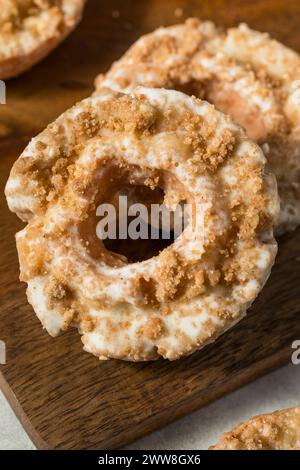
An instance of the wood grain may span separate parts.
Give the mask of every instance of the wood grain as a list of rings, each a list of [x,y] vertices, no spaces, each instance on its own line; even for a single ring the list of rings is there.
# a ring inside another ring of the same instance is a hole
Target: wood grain
[[[27,431],[37,446],[43,449],[104,449],[120,447],[225,394],[290,360],[292,342],[300,337],[300,231],[281,239],[278,259],[268,284],[245,319],[211,346],[185,359],[171,363],[162,360],[147,364],[134,364],[115,361],[102,362],[83,352],[78,334],[74,330],[54,340],[43,331],[25,297],[25,286],[18,281],[19,270],[13,234],[23,226],[8,210],[2,191],[11,166],[30,138],[74,102],[90,94],[95,74],[107,69],[112,60],[118,58],[141,33],[149,31],[162,24],[171,24],[178,20],[174,14],[176,8],[183,8],[183,18],[193,15],[212,20],[226,26],[245,20],[254,28],[269,31],[274,36],[300,51],[300,1],[274,0],[249,1],[235,0],[186,1],[164,0],[89,0],[84,20],[75,33],[43,62],[21,77],[8,82],[8,104],[0,107],[0,182],[1,186],[0,271],[0,339],[7,343],[7,364],[0,369],[0,385]],[[119,10],[119,18],[113,19],[113,10]]]

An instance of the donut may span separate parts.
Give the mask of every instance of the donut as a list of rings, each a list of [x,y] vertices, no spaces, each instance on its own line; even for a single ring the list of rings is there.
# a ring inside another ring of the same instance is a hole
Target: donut
[[[84,6],[86,0],[2,0],[0,14],[0,79],[6,79],[17,76],[30,68],[42,59],[61,42],[76,26],[79,23]]]
[[[241,424],[231,431],[224,434],[219,443],[209,449],[212,450],[300,450],[300,407],[281,410],[273,413],[257,416]]]
[[[272,39],[267,34],[254,31],[244,24],[227,30],[222,30],[210,22],[202,22],[196,19],[189,19],[183,24],[159,29],[148,35],[141,37],[105,75],[99,75],[96,80],[96,92],[103,87],[109,87],[117,91],[130,92],[138,85],[153,87],[175,89],[211,102],[221,111],[230,115],[232,119],[245,128],[250,138],[254,139],[263,149],[270,165],[277,178],[279,193],[281,200],[281,213],[276,230],[278,234],[295,229],[300,222],[300,58],[297,53]]]
[[[28,224],[16,236],[21,272],[20,279],[27,283],[27,297],[43,325],[53,337],[71,326],[78,327],[85,350],[102,359],[115,358],[133,361],[153,360],[162,357],[173,360],[190,353],[213,341],[242,318],[268,278],[277,250],[272,230],[279,213],[279,200],[274,175],[264,169],[266,161],[261,148],[249,139],[243,129],[208,103],[177,91],[138,87],[129,95],[106,89],[96,96],[87,98],[66,112],[31,142],[13,166],[5,191],[9,208]],[[128,187],[135,191],[135,197],[144,190],[144,199],[148,200],[147,191],[162,191],[164,202],[170,207],[184,200],[192,209],[189,225],[176,239],[154,256],[146,256],[138,262],[130,262],[125,254],[108,249],[103,240],[96,236],[97,207],[114,199],[115,194]]]

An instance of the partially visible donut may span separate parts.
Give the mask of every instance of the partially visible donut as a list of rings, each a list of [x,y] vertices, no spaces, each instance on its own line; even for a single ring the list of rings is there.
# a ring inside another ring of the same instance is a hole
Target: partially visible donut
[[[108,90],[81,102],[65,113],[32,141],[14,165],[6,187],[6,194],[9,208],[29,224],[16,235],[21,271],[21,280],[28,283],[27,295],[44,327],[54,336],[72,325],[79,329],[85,349],[102,359],[115,358],[137,361],[156,359],[160,356],[173,360],[190,353],[213,341],[242,318],[268,278],[277,250],[272,229],[280,209],[274,176],[264,170],[266,161],[261,149],[247,137],[242,129],[208,103],[175,91],[139,88],[131,94],[123,94]],[[108,250],[96,236],[95,213],[99,204],[111,200],[114,193],[129,185],[163,190],[165,201],[185,200],[192,205],[193,221],[173,243],[156,256],[141,262],[132,263]]]
[[[210,448],[210,450],[300,450],[300,406],[282,410],[272,413],[254,417],[238,426],[231,431],[224,434],[218,444]]]
[[[277,229],[278,233],[295,229],[300,223],[300,55],[271,38],[267,35],[250,29],[244,24],[226,31],[216,27],[213,23],[190,19],[183,24],[157,30],[139,39],[126,53],[122,58],[113,65],[106,75],[99,75],[96,81],[96,88],[109,87],[117,91],[130,92],[138,85],[179,90],[206,100],[212,103],[220,110],[228,114],[247,130],[249,136],[262,146],[270,165],[278,180],[278,187],[281,200],[281,212]]]
[[[76,26],[80,20],[86,0],[1,0],[0,17],[0,79],[7,79],[18,75],[27,70],[42,59],[64,39]]]

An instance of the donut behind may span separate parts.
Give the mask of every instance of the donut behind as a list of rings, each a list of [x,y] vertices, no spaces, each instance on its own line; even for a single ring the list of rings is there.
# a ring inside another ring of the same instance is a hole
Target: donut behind
[[[96,80],[96,94],[104,86],[118,91],[129,92],[139,85],[151,87],[175,89],[211,102],[221,111],[230,115],[233,120],[245,128],[250,138],[255,140],[263,149],[272,170],[277,177],[279,194],[281,199],[281,212],[276,230],[278,234],[295,229],[300,223],[300,145],[299,132],[300,120],[299,107],[300,57],[296,52],[273,40],[266,34],[252,30],[243,24],[236,28],[224,30],[215,26],[212,22],[189,19],[183,24],[159,29],[140,38],[111,68],[105,75],[99,75]]]

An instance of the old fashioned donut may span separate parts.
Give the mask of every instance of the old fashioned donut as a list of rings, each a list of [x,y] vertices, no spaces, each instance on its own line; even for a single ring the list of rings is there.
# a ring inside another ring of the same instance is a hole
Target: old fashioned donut
[[[300,406],[282,410],[273,413],[257,416],[252,418],[246,422],[241,424],[231,431],[224,434],[219,443],[209,449],[214,450],[300,450]]]
[[[29,69],[47,55],[52,50],[73,30],[80,20],[84,5],[86,0],[2,0],[0,11],[0,79],[7,79],[16,76]]]
[[[265,158],[260,148],[248,138],[242,129],[208,103],[179,92],[138,87],[131,95],[108,90],[81,102],[65,113],[30,143],[13,167],[6,188],[8,205],[27,225],[16,237],[21,270],[21,280],[28,283],[27,296],[43,325],[53,337],[71,325],[78,327],[85,349],[102,359],[115,358],[137,361],[156,359],[160,356],[173,360],[204,346],[240,320],[263,286],[269,275],[277,249],[272,230],[279,210],[275,178],[264,170]],[[165,201],[188,201],[193,209],[192,224],[171,244],[154,257],[133,263],[111,251],[96,237],[95,214],[97,205],[111,199],[115,193],[128,185],[163,190]]]
[[[293,230],[300,222],[300,58],[298,54],[262,33],[250,29],[244,24],[226,31],[216,27],[213,23],[190,19],[183,24],[157,30],[139,39],[120,60],[115,63],[105,76],[101,75],[96,79],[96,88],[109,87],[118,91],[130,92],[137,85],[176,89],[207,100],[212,103],[220,110],[228,114],[247,130],[249,136],[262,146],[269,163],[277,178],[281,203],[281,212],[277,230],[279,234],[288,230]]]

